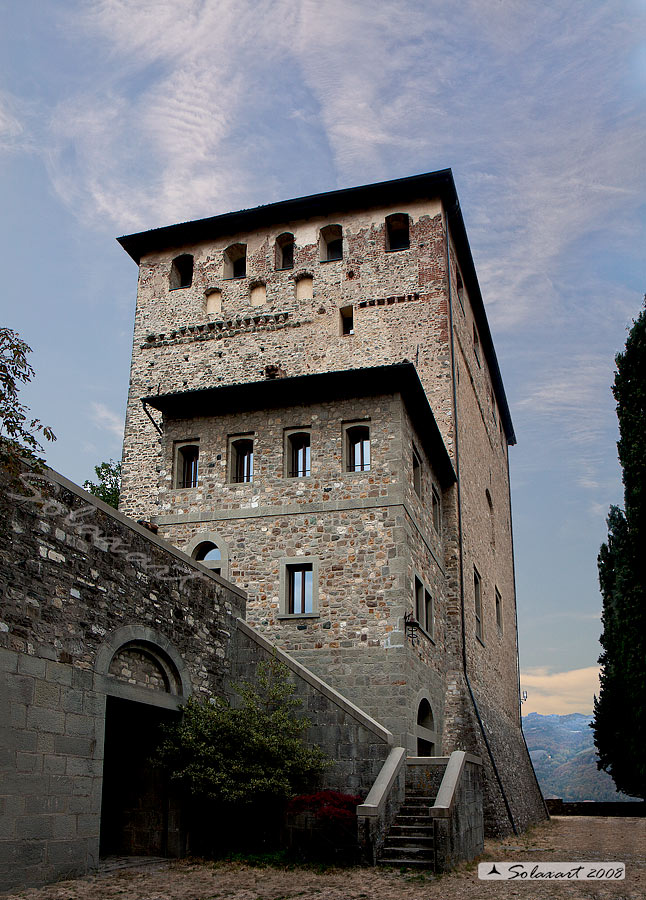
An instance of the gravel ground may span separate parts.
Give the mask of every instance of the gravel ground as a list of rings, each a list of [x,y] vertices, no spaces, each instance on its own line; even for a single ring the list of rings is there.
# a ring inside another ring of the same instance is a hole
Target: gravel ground
[[[513,862],[617,861],[626,863],[626,880],[614,882],[581,882],[478,881],[476,863],[471,863],[448,875],[437,877],[392,869],[349,868],[320,870],[302,867],[282,869],[253,867],[236,863],[199,863],[191,861],[141,861],[133,866],[124,861],[113,862],[97,875],[4,895],[3,900],[174,900],[325,900],[466,900],[549,900],[606,900],[646,900],[646,818],[555,817],[522,837],[487,843],[482,860]]]

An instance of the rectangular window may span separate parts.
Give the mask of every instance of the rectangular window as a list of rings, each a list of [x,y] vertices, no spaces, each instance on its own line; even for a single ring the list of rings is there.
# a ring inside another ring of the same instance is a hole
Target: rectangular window
[[[432,596],[428,590],[425,590],[424,595],[425,614],[424,627],[431,638],[434,638],[434,605]]]
[[[368,425],[357,425],[349,427],[345,430],[346,444],[346,470],[349,472],[370,471],[370,459],[371,455],[370,446],[370,431]]]
[[[476,568],[474,566],[474,594],[475,616],[475,633],[477,638],[483,642],[482,600],[481,587],[481,578]]]
[[[473,326],[473,347],[474,353],[478,366],[481,366],[480,353],[480,342],[478,333],[475,323]]]
[[[421,474],[422,470],[420,457],[414,446],[412,452],[413,480],[413,487],[416,494],[421,498],[422,485],[421,480]]]
[[[285,450],[285,454],[286,462],[285,473],[287,477],[308,477],[311,473],[311,437],[309,431],[301,430],[286,433]]]
[[[176,448],[175,471],[175,488],[193,488],[197,487],[198,475],[199,447],[197,442],[178,444]]]
[[[415,618],[420,625],[424,628],[424,587],[419,578],[415,577]]]
[[[300,615],[314,612],[313,601],[313,571],[312,564],[290,565],[286,566],[288,595],[287,610],[288,615]]]
[[[459,268],[458,269],[456,265],[456,272],[457,294],[461,309],[464,314],[464,287],[463,282]]]
[[[253,438],[249,437],[243,437],[230,440],[230,481],[234,483],[248,483],[253,481],[254,465]]]
[[[497,588],[495,590],[495,605],[496,621],[500,634],[503,630],[502,603],[502,599],[500,594]]]
[[[441,532],[441,503],[439,495],[434,485],[432,488],[432,522],[434,528],[438,534]]]
[[[347,306],[340,309],[341,325],[341,335],[354,335],[353,306]]]

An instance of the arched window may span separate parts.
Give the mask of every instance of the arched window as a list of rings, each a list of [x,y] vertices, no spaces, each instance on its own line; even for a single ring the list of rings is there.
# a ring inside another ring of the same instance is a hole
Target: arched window
[[[230,481],[236,483],[248,483],[253,481],[253,439],[249,438],[240,438],[242,439],[233,440],[230,445]]]
[[[275,268],[278,270],[294,268],[294,247],[295,243],[293,233],[285,232],[276,239],[275,252]]]
[[[229,566],[229,552],[227,544],[218,533],[209,531],[200,531],[181,549],[189,556],[222,577],[227,578]]]
[[[287,434],[287,477],[306,477],[310,475],[311,471],[311,437],[309,432],[305,431],[298,431]]]
[[[386,223],[386,251],[394,251],[408,249],[410,248],[409,226],[409,215],[401,213],[397,213],[388,216],[385,221]]]
[[[327,225],[321,229],[319,245],[321,261],[330,261],[343,259],[343,242],[341,225]]]
[[[247,273],[246,269],[247,253],[247,244],[237,243],[228,247],[224,252],[224,278],[229,279],[245,277]]]
[[[174,259],[172,263],[169,282],[169,289],[173,290],[190,287],[193,279],[193,272],[194,260],[192,255],[188,254],[182,254]]]
[[[434,717],[430,703],[425,697],[419,703],[417,714],[417,756],[435,756],[436,737]]]
[[[212,570],[216,574],[220,575],[222,568],[222,551],[216,544],[211,541],[203,541],[195,548],[192,555],[195,560],[201,562],[208,568]]]
[[[199,459],[199,443],[195,442],[179,443],[176,447],[175,474],[175,487],[180,489],[189,488],[196,488],[198,481]]]
[[[370,471],[370,431],[368,426],[364,425],[351,426],[346,431],[346,470],[349,472]]]

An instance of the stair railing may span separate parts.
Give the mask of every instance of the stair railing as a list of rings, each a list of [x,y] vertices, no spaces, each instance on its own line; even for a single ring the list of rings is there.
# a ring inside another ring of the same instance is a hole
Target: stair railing
[[[404,801],[406,776],[406,750],[402,747],[395,747],[390,752],[364,802],[357,807],[358,831],[359,843],[366,862],[376,866],[378,852],[385,842],[387,832]]]

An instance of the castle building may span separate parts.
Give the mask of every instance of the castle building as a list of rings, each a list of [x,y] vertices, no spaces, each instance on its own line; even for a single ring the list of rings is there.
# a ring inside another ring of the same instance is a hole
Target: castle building
[[[124,448],[121,512],[156,524],[159,535],[247,592],[247,622],[391,731],[411,756],[442,756],[461,748],[481,755],[486,772],[485,816],[490,833],[503,833],[544,816],[544,808],[521,732],[508,448],[516,439],[452,176],[444,171],[301,198],[126,236],[118,240],[140,268]]]

